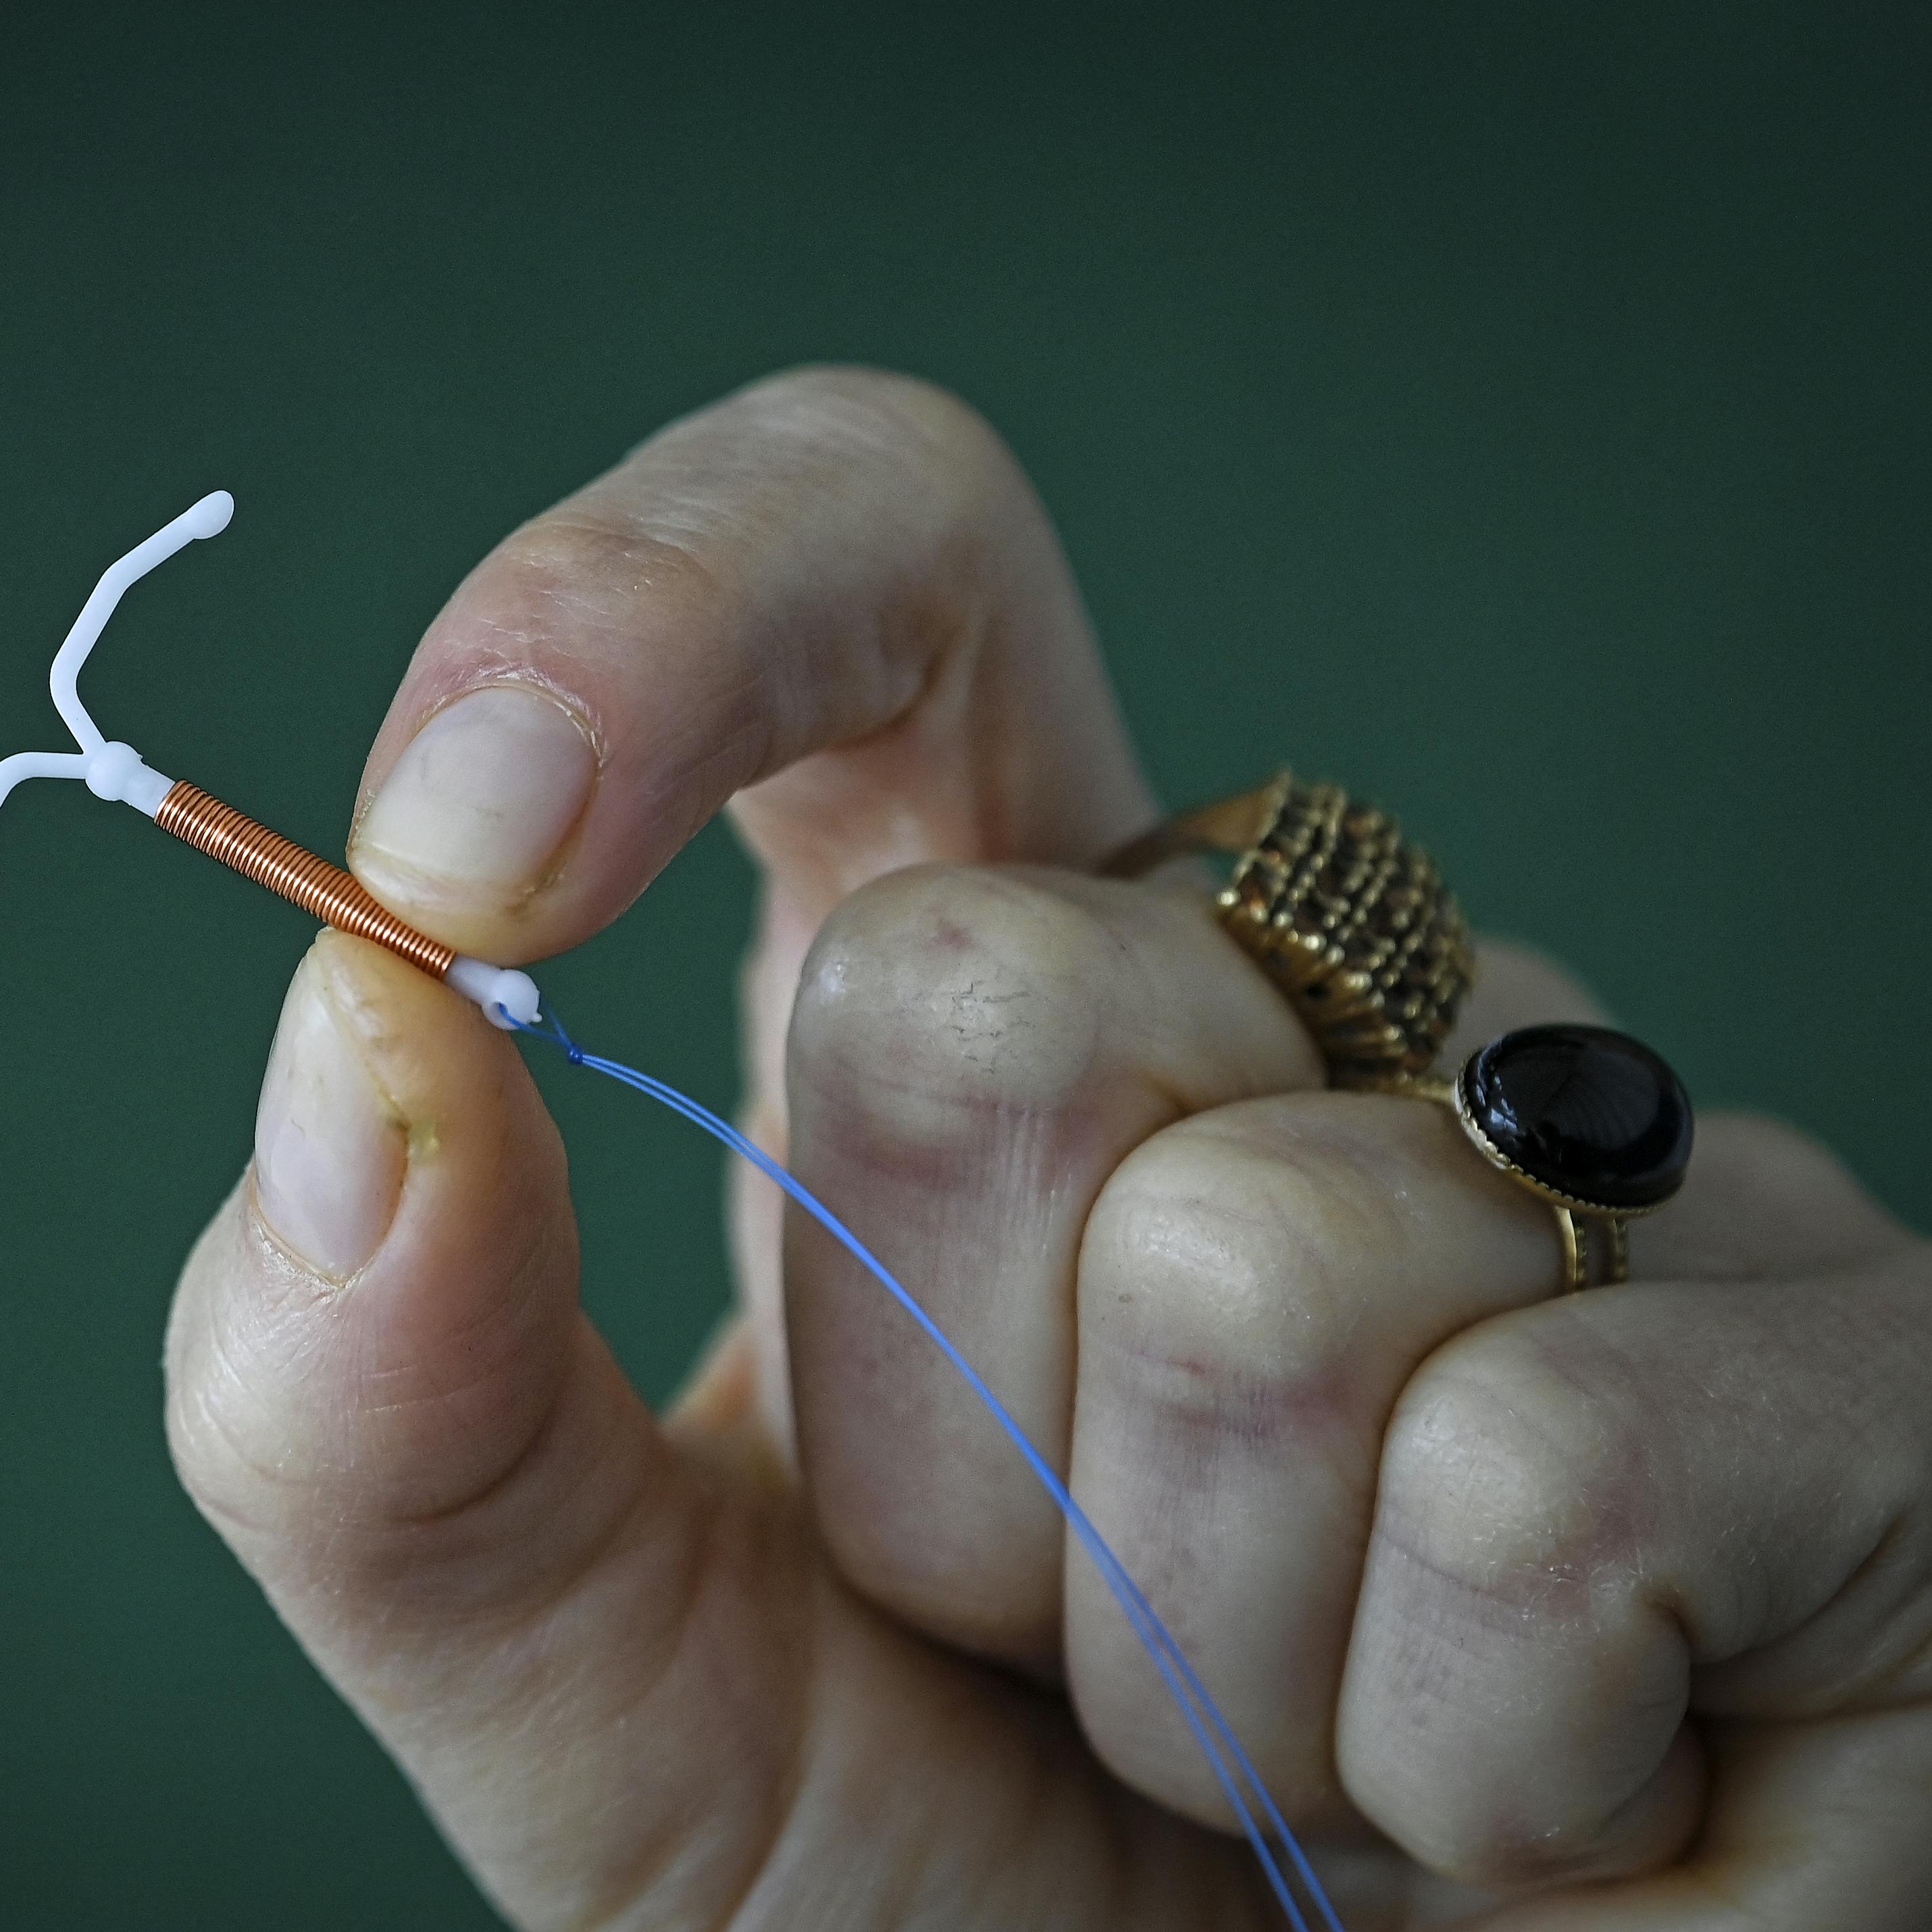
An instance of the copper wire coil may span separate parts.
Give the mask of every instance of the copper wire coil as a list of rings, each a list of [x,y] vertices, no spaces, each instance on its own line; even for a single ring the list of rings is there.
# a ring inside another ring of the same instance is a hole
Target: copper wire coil
[[[380,904],[352,876],[183,780],[173,784],[156,814],[155,824],[191,846],[278,894],[338,930],[380,944],[436,978],[442,978],[458,956],[454,950],[424,936]]]

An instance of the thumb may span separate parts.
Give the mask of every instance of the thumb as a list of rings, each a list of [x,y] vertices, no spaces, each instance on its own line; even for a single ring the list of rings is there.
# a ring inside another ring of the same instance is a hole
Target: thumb
[[[592,1923],[676,1847],[694,1900],[728,1899],[745,1882],[788,1757],[804,1561],[776,1511],[700,1479],[661,1433],[576,1304],[577,1250],[562,1148],[512,1042],[434,982],[370,945],[328,934],[303,963],[287,998],[260,1108],[255,1166],[191,1257],[174,1310],[167,1346],[170,1442],[188,1489],[317,1662],[402,1761],[459,1849],[506,1909],[526,1924]],[[721,1725],[719,1680],[729,1677],[731,1703],[763,1704],[759,1725]],[[705,1793],[706,1832],[685,1849],[690,1791]]]

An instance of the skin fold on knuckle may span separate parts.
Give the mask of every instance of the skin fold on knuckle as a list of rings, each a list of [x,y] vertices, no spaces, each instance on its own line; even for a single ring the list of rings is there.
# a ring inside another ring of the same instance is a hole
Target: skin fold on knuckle
[[[599,1378],[595,1365],[567,1372],[534,1410],[503,1395],[502,1381],[521,1372],[505,1362],[464,1361],[462,1346],[434,1383],[395,1400],[386,1379],[360,1372],[370,1350],[342,1291],[318,1286],[262,1229],[249,1208],[246,1184],[198,1247],[190,1274],[214,1269],[226,1277],[213,1308],[192,1288],[178,1300],[167,1350],[166,1430],[176,1469],[192,1500],[250,1568],[277,1583],[443,1618],[475,1599],[498,1612],[549,1588],[547,1579],[574,1562],[559,1542],[565,1519],[546,1498],[545,1468],[600,1442],[607,1479],[590,1488],[615,1490],[626,1460],[643,1462],[615,1401],[583,1399]],[[508,1268],[549,1274],[557,1258],[537,1246]],[[480,1357],[524,1346],[508,1336],[478,1339]],[[520,1549],[514,1579],[494,1559],[508,1544]]]
[[[1318,1156],[1299,1162],[1251,1144],[1220,1120],[1184,1122],[1142,1146],[1116,1170],[1090,1219],[1083,1248],[1083,1400],[1097,1378],[1110,1401],[1131,1414],[1149,1468],[1166,1468],[1172,1456],[1197,1473],[1226,1449],[1333,1451],[1337,1442],[1366,1448],[1346,1386],[1358,1312],[1345,1291],[1360,1244],[1376,1240],[1376,1217]]]
[[[747,778],[764,778],[818,745],[837,746],[857,793],[924,790],[929,810],[944,778],[938,766],[964,759],[986,781],[1011,748],[979,739],[1001,710],[998,678],[986,680],[985,658],[1012,642],[1010,628],[1085,633],[1052,524],[1015,458],[983,417],[952,394],[917,379],[856,368],[784,371],[658,434],[634,458],[651,486],[640,491],[625,465],[584,493],[604,515],[647,518],[650,528],[733,575],[734,642],[767,728],[763,758]],[[835,808],[808,786],[779,781],[783,806],[810,822],[860,817],[852,801]],[[782,836],[784,813],[754,785],[737,811],[755,836]],[[963,823],[959,853],[1003,848],[998,824]],[[878,829],[852,826],[871,847]]]
[[[1079,1374],[1072,1481],[1082,1503],[1113,1528],[1130,1568],[1196,1623],[1203,1668],[1220,1668],[1261,1703],[1250,1742],[1273,1791],[1300,1822],[1344,1815],[1330,1751],[1331,1703],[1346,1648],[1355,1570],[1367,1526],[1384,1406],[1378,1383],[1395,1379],[1364,1320],[1361,1258],[1382,1240],[1375,1190],[1316,1147],[1242,1132],[1238,1106],[1178,1124],[1148,1141],[1114,1172],[1089,1220],[1081,1253]],[[1076,1707],[1100,1760],[1132,1789],[1199,1820],[1231,1828],[1224,1798],[1163,1705],[1112,1603],[1078,1563],[1069,1575],[1066,1648]]]
[[[861,571],[871,593],[867,604],[841,606],[836,621],[843,677],[861,682],[863,669],[909,698],[926,677],[934,649],[973,627],[958,620],[983,607],[1010,544],[1048,533],[1022,471],[986,420],[958,398],[920,380],[864,369],[819,368],[780,373],[658,433],[634,455],[652,487],[638,490],[628,464],[594,484],[578,499],[600,516],[676,545],[705,569],[724,573],[731,594],[723,606],[754,633],[790,632],[821,598],[828,572],[797,573],[797,560],[823,537],[841,538],[843,568]],[[898,707],[872,697],[864,707],[876,728]],[[1016,508],[1027,527],[1012,528]],[[814,652],[795,674],[802,680]]]
[[[998,578],[1005,544],[1018,535],[1035,543],[1051,533],[1022,470],[986,419],[956,395],[919,379],[866,369],[829,368],[786,372],[754,385],[688,425],[693,440],[704,430],[709,465],[712,429],[722,426],[746,470],[773,480],[769,494],[751,500],[769,508],[772,536],[826,513],[842,527],[862,521],[880,597],[878,642],[890,645],[896,613],[917,611],[920,603],[893,595],[920,583],[961,592]],[[760,546],[741,539],[737,549],[755,560]],[[952,607],[970,610],[980,600],[962,594]],[[872,623],[869,613],[850,610],[847,621]],[[687,434],[682,425],[666,434],[674,446]],[[1017,511],[1025,530],[1012,528]],[[734,514],[745,514],[734,494]]]
[[[1436,1342],[1492,1308],[1531,1299],[1549,1247],[1544,1222],[1505,1192],[1499,1217],[1486,1198],[1466,1198],[1464,1155],[1435,1109],[1400,1100],[1317,1092],[1234,1103],[1177,1123],[1144,1143],[1118,1168],[1097,1204],[1082,1251],[1082,1354],[1108,1375],[1126,1378],[1121,1405],[1139,1415],[1143,1401],[1217,1431],[1286,1432],[1298,1447],[1360,1460],[1358,1493],[1370,1495],[1382,1432],[1404,1382]],[[1487,1240],[1480,1265],[1456,1258]]]
[[[312,1508],[303,1456],[272,1393],[283,1373],[299,1372],[301,1350],[278,1342],[289,1332],[276,1318],[278,1308],[312,1300],[319,1292],[314,1280],[258,1228],[248,1199],[250,1185],[245,1176],[195,1245],[170,1313],[164,1352],[164,1421],[169,1449],[178,1478],[197,1508],[231,1540],[260,1540],[277,1533],[287,1520],[302,1521]],[[244,1333],[224,1288],[234,1274],[260,1266],[260,1320],[246,1322],[260,1337]],[[258,1349],[269,1347],[272,1371],[266,1378],[256,1367]]]
[[[1253,1010],[1227,1012],[1232,1000],[1176,1001],[1172,975],[1178,968],[1228,972],[1231,994],[1250,993],[1246,968],[1224,956],[1227,941],[1192,901],[1034,867],[938,866],[904,867],[851,894],[825,922],[807,955],[792,1016],[788,1072],[807,1116],[877,1109],[892,1136],[964,1153],[983,1144],[986,1116],[1058,1121],[1109,1137],[1118,1160],[1161,1126],[1232,1094],[1268,1090],[1311,1076],[1306,1040],[1282,1017],[1258,975]]]
[[[1471,1884],[1541,1882],[1588,1870],[1622,1810],[1660,1765],[1684,1715],[1689,1669],[1671,1605],[1656,1600],[1646,1559],[1664,1509],[1644,1426],[1629,1412],[1598,1402],[1532,1344],[1492,1336],[1454,1343],[1430,1360],[1403,1394],[1384,1444],[1365,1584],[1345,1689],[1341,1758],[1344,1780],[1360,1806],[1429,1869]],[[1509,1735],[1539,1731],[1552,1667],[1579,1706],[1563,1720],[1575,1736],[1585,1797],[1574,1792],[1569,1765],[1472,1761],[1466,1747],[1503,1715]],[[1613,1802],[1603,1798],[1606,1780],[1622,1788]]]

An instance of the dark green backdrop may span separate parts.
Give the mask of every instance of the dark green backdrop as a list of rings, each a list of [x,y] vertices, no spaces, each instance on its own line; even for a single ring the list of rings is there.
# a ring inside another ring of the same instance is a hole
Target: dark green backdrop
[[[45,664],[100,568],[207,488],[235,490],[236,523],[132,595],[88,681],[108,728],[323,850],[339,850],[361,756],[416,634],[494,539],[674,413],[794,359],[862,358],[952,384],[1005,428],[1058,512],[1159,779],[1176,800],[1246,782],[1282,752],[1400,807],[1486,923],[1569,955],[1712,1102],[1773,1108],[1828,1137],[1900,1211],[1928,1218],[1927,972],[1928,75],[1923,9],[1748,5],[1201,7],[1138,23],[1118,8],[405,8],[297,23],[279,9],[8,10],[0,49],[0,749],[58,742]],[[71,787],[33,786],[0,815],[0,1922],[9,1928],[476,1928],[492,1924],[384,1761],[335,1704],[171,1484],[159,1424],[158,1352],[172,1270],[247,1155],[258,1070],[304,921]],[[650,1392],[670,1385],[724,1296],[712,1152],[636,1103],[574,1083],[556,1096],[575,1160],[592,1304]],[[733,1091],[730,982],[746,916],[743,863],[714,829],[616,932],[545,981],[598,1039],[716,1100]]]

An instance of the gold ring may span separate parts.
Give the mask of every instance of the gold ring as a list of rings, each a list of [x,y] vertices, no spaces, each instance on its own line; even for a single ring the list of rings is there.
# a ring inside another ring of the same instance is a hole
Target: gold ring
[[[1222,924],[1286,994],[1316,1040],[1335,1088],[1403,1090],[1433,1064],[1473,976],[1473,954],[1466,921],[1426,852],[1402,839],[1395,820],[1333,785],[1299,784],[1286,771],[1265,786],[1173,818],[1118,851],[1100,868],[1108,876],[1136,878],[1184,854],[1236,854],[1234,874],[1215,902]]]
[[[1430,1096],[1448,1100],[1468,1138],[1490,1164],[1550,1203],[1556,1214],[1563,1252],[1563,1292],[1623,1282],[1629,1274],[1626,1222],[1660,1209],[1679,1191],[1687,1173],[1694,1138],[1694,1109],[1682,1082],[1668,1064],[1641,1042],[1612,1029],[1573,1024],[1527,1027],[1503,1035],[1472,1054],[1450,1085],[1432,1082]]]
[[[1450,1106],[1466,1136],[1491,1165],[1549,1203],[1557,1217],[1564,1292],[1628,1279],[1627,1221],[1664,1207],[1682,1186],[1694,1138],[1694,1111],[1680,1080],[1665,1061],[1639,1041],[1606,1028],[1573,1025],[1529,1027],[1505,1034],[1474,1052],[1452,1081],[1430,1073],[1474,975],[1473,948],[1464,919],[1426,852],[1402,840],[1395,820],[1331,785],[1298,784],[1285,771],[1267,785],[1172,818],[1114,854],[1100,868],[1104,875],[1135,878],[1182,854],[1238,854],[1234,875],[1215,901],[1222,922],[1286,994],[1322,1051],[1332,1087],[1411,1095]]]

